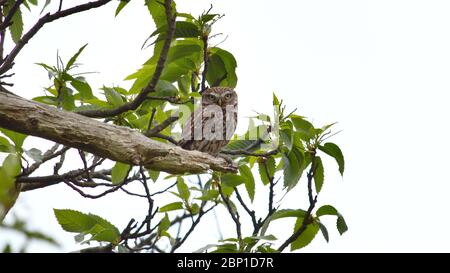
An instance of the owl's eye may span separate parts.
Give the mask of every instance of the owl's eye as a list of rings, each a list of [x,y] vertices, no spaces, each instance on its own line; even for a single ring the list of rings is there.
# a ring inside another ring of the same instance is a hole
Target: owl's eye
[[[227,93],[227,95],[226,93],[224,97],[226,100],[230,100],[231,98],[232,97],[230,93]]]
[[[213,101],[217,98],[213,95],[211,93],[209,96],[208,94],[208,99],[211,101]]]

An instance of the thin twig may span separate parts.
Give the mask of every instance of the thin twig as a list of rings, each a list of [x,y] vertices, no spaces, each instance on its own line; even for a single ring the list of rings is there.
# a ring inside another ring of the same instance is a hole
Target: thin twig
[[[218,185],[219,192],[229,213],[231,217],[235,223],[237,236],[240,242],[242,239],[241,224],[239,218],[239,214],[238,212],[233,210],[231,206],[229,198],[225,196],[220,185]]]
[[[7,71],[13,66],[14,60],[23,48],[45,24],[59,19],[68,16],[95,8],[101,7],[112,0],[97,0],[99,1],[90,2],[70,8],[56,12],[57,13],[51,14],[49,13],[39,19],[33,27],[26,33],[25,33],[5,59],[0,67],[0,75],[5,73]]]
[[[257,230],[258,228],[258,223],[256,219],[255,212],[255,211],[249,209],[248,207],[243,200],[242,197],[239,192],[237,188],[235,187],[236,196],[239,202],[247,213],[248,213],[251,218],[254,228],[254,230]],[[256,235],[255,233],[254,235]]]

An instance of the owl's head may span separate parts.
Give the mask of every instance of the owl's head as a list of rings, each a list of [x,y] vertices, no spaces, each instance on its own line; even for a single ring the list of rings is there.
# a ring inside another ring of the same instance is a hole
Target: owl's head
[[[237,94],[232,88],[228,87],[213,87],[206,89],[202,94],[202,105],[205,106],[211,105],[215,104],[223,108],[225,108],[229,105],[233,106],[237,106]]]

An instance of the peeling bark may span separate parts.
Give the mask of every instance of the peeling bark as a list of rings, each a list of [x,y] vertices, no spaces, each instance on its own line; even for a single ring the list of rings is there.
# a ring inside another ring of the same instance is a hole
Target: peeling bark
[[[75,113],[59,110],[47,105],[32,101],[0,91],[0,127],[26,134],[46,139],[72,147],[77,148],[96,155],[129,164],[136,165],[141,165],[149,169],[173,173],[197,173],[204,172],[210,169],[225,172],[229,172],[235,170],[224,159],[196,151],[188,151],[176,146],[159,142],[148,138],[139,132],[128,128],[105,123]]]

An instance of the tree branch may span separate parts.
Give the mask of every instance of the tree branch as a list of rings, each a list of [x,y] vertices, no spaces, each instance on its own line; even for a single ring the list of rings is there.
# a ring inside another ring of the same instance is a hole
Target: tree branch
[[[13,65],[14,60],[23,48],[45,24],[67,16],[86,11],[91,9],[100,7],[106,4],[112,0],[97,0],[99,1],[90,2],[70,8],[56,12],[57,13],[51,14],[49,13],[40,18],[34,26],[26,33],[23,36],[18,42],[9,54],[4,60],[0,67],[0,75],[3,74],[10,69]]]
[[[235,223],[237,236],[240,242],[242,239],[242,235],[240,219],[239,214],[238,212],[233,210],[231,206],[229,198],[225,196],[220,185],[218,185],[219,192],[228,211],[230,215]]]
[[[6,29],[6,28],[14,22],[11,22],[11,21],[14,15],[20,7],[20,5],[25,1],[23,0],[16,0],[14,4],[10,10],[9,11],[2,23],[0,25],[0,31],[2,31]]]
[[[307,175],[308,183],[308,188],[309,204],[310,202],[308,209],[305,214],[302,224],[299,229],[286,240],[278,249],[279,252],[281,252],[289,245],[294,242],[297,238],[303,234],[307,227],[311,222],[311,218],[312,212],[317,202],[317,194],[313,199],[312,181],[313,179],[316,166],[315,161],[315,151],[313,151],[312,156],[311,162],[311,166],[309,170]]]
[[[170,47],[172,41],[175,33],[176,15],[172,15],[172,0],[165,0],[165,8],[167,23],[169,27],[167,33],[159,58],[156,66],[155,71],[149,83],[138,95],[133,101],[126,103],[119,107],[113,109],[97,110],[93,110],[79,111],[78,113],[85,116],[96,118],[101,118],[113,116],[126,112],[130,110],[135,110],[146,100],[149,93],[154,92],[157,84],[164,68],[166,60]]]
[[[53,107],[24,99],[14,95],[0,92],[0,127],[18,132],[43,138],[88,152],[103,158],[107,158],[112,160],[134,165],[143,166],[149,169],[173,173],[200,173],[211,169],[223,172],[232,172],[236,170],[234,166],[230,166],[225,159],[197,151],[188,151],[176,146],[159,142],[148,138],[140,133],[129,128],[104,123],[70,112],[59,110]]]

